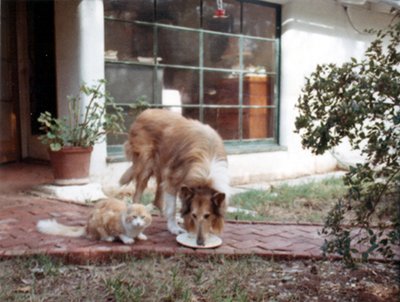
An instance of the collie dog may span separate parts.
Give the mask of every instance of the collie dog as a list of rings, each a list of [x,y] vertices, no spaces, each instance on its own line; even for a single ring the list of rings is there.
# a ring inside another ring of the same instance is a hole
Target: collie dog
[[[140,114],[131,127],[128,140],[125,144],[125,152],[128,159],[132,161],[132,166],[128,168],[119,181],[121,185],[135,181],[136,187],[133,197],[133,202],[140,202],[140,199],[150,177],[155,177],[157,185],[154,203],[166,216],[168,230],[175,235],[185,231],[176,223],[176,201],[178,196],[182,202],[181,214],[186,231],[196,234],[197,245],[204,245],[209,233],[219,233],[223,230],[225,212],[229,197],[229,182],[227,158],[221,137],[209,126],[194,120],[187,119],[176,113],[161,109],[148,109]]]

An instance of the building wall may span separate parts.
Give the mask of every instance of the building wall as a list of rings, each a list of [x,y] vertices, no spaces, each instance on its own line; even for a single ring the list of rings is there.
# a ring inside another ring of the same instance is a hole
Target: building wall
[[[71,0],[67,1],[55,1],[55,15],[56,49],[57,97],[58,113],[61,117],[68,113],[67,98],[70,95],[76,95],[79,91],[79,87],[84,83],[91,85],[101,79],[105,79],[104,68],[104,10],[102,0]],[[107,168],[106,161],[107,151],[106,144],[104,141],[95,145],[92,156],[90,172],[94,177],[98,177],[104,174]],[[83,102],[85,108],[89,101],[88,99]]]
[[[393,16],[387,13],[387,8],[373,5],[357,6],[352,6],[347,9],[353,26],[341,5],[335,0],[305,0],[279,1],[275,2],[282,4],[281,75],[280,139],[280,144],[287,149],[283,151],[248,154],[230,155],[228,159],[232,184],[266,181],[289,178],[293,178],[305,175],[328,172],[337,169],[338,164],[336,159],[329,153],[322,156],[312,155],[309,151],[302,148],[299,136],[294,133],[294,122],[297,114],[295,106],[302,87],[305,82],[304,78],[314,70],[317,64],[326,63],[341,63],[347,61],[352,57],[360,58],[374,36],[357,32],[369,28],[385,28],[390,22]],[[120,176],[130,163],[108,164],[107,173],[103,173],[96,179],[110,186],[116,184]],[[355,158],[347,146],[343,145],[334,152],[345,158]]]
[[[280,144],[287,148],[287,152],[275,152],[229,156],[233,184],[251,181],[267,181],[276,179],[291,178],[311,174],[327,172],[336,169],[338,165],[337,160],[329,153],[322,156],[312,155],[309,151],[302,148],[299,135],[295,133],[294,121],[298,112],[295,107],[297,101],[306,77],[314,70],[317,64],[328,63],[334,63],[339,64],[347,61],[352,57],[361,58],[365,50],[374,36],[358,32],[353,27],[349,20],[343,7],[337,1],[304,0],[284,1],[282,8],[281,75],[280,140]],[[383,6],[367,5],[365,6],[352,6],[348,8],[348,13],[353,24],[359,31],[370,28],[384,28],[389,24],[393,16],[387,13],[388,8]],[[361,159],[358,155],[350,150],[348,144],[344,143],[334,150],[335,157],[340,157],[341,162],[350,162]]]

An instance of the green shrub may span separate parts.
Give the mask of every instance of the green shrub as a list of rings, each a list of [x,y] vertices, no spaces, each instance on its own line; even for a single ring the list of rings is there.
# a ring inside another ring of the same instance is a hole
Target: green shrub
[[[399,216],[400,188],[400,21],[384,30],[369,32],[377,35],[365,53],[365,58],[361,60],[354,59],[340,66],[333,64],[321,65],[307,78],[297,105],[300,113],[295,122],[296,132],[300,133],[303,145],[316,154],[321,154],[341,143],[343,139],[347,138],[353,149],[359,150],[365,158],[364,162],[352,166],[344,179],[349,188],[345,198],[340,199],[328,215],[323,232],[327,237],[324,247],[326,253],[336,252],[342,255],[347,262],[353,263],[354,253],[360,253],[365,260],[371,253],[378,252],[387,257],[393,257],[392,245],[398,245],[400,241],[400,220]],[[367,243],[368,249],[361,251],[357,249],[358,243]],[[354,227],[361,228],[361,232],[351,232]]]

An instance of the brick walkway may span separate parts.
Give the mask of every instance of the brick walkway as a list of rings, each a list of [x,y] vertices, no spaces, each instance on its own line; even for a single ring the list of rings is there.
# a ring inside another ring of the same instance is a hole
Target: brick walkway
[[[97,242],[82,238],[73,238],[59,237],[38,233],[35,226],[39,219],[52,218],[57,218],[60,222],[71,225],[83,225],[86,220],[90,207],[66,202],[41,198],[17,192],[24,190],[37,183],[39,179],[47,181],[52,177],[47,168],[41,168],[33,170],[22,167],[20,171],[14,167],[10,169],[0,169],[0,201],[0,258],[46,254],[63,258],[68,262],[79,263],[106,260],[112,257],[123,257],[127,255],[142,256],[155,253],[168,256],[177,253],[201,256],[210,255],[221,255],[237,257],[247,255],[257,255],[277,259],[298,259],[303,258],[322,259],[322,253],[320,249],[324,239],[318,234],[323,226],[315,225],[281,224],[237,222],[227,222],[222,237],[223,243],[220,247],[213,249],[194,249],[181,246],[175,240],[175,236],[167,231],[164,218],[154,217],[153,224],[144,232],[148,237],[147,241],[136,241],[134,245],[126,245],[119,243]],[[381,260],[378,256],[371,259]],[[400,254],[398,249],[397,258]]]
[[[222,235],[223,243],[220,247],[213,249],[194,249],[181,246],[175,241],[175,237],[166,230],[166,224],[164,219],[160,217],[154,217],[153,223],[145,232],[149,239],[145,241],[137,241],[131,246],[118,243],[97,242],[82,238],[71,238],[51,236],[38,233],[35,228],[36,222],[40,219],[53,217],[64,223],[72,225],[83,225],[91,207],[24,195],[16,195],[14,196],[0,196],[0,258],[46,254],[63,258],[68,262],[77,263],[105,260],[109,258],[127,255],[144,256],[152,253],[156,253],[167,256],[176,253],[200,255],[223,255],[232,256],[255,255],[277,259],[292,259],[307,258],[320,259],[322,255],[320,248],[323,240],[318,233],[322,226],[310,225],[228,222]]]

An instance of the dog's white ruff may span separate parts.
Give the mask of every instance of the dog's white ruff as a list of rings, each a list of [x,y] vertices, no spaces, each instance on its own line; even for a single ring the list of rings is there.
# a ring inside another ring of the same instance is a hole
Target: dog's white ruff
[[[227,161],[223,160],[219,160],[215,158],[213,158],[210,163],[210,169],[209,176],[212,181],[212,187],[216,190],[225,194],[226,196],[226,201],[228,204],[230,193],[229,177],[228,170],[228,165]]]

